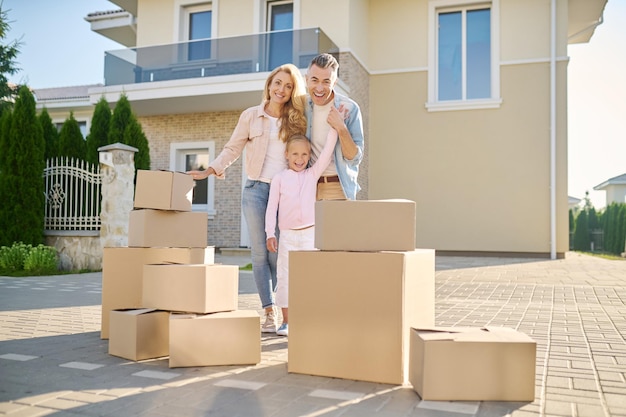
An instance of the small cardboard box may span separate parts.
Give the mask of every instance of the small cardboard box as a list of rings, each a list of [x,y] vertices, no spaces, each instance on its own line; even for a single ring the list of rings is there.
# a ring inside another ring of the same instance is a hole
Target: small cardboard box
[[[238,266],[216,264],[212,265],[196,264],[163,264],[159,265],[144,265],[143,290],[142,306],[148,308],[157,308],[163,310],[198,313],[202,314],[236,310],[238,306]]]
[[[181,211],[192,211],[192,199],[194,183],[192,176],[181,172],[163,171],[138,170],[137,174],[134,201],[134,208],[140,208]]]
[[[177,263],[200,264],[214,264],[215,247],[193,248],[141,248],[119,247],[105,247],[103,251],[102,288],[101,339],[109,339],[109,325],[110,311],[115,309],[132,308],[142,308],[143,268],[144,264],[151,264],[168,262]]]
[[[128,247],[207,247],[207,229],[208,221],[207,214],[202,212],[181,212],[147,209],[131,210],[129,218]]]
[[[169,355],[169,312],[150,309],[137,309],[133,310],[114,310],[110,312],[110,325],[109,354],[136,361],[167,356]]]
[[[174,314],[170,315],[170,347],[169,368],[180,367],[226,365],[251,365],[258,364],[261,359],[260,317],[256,311],[248,310],[238,310],[230,312],[216,313],[204,315]]]
[[[462,328],[444,327],[442,328],[422,328],[412,329],[411,336],[410,383],[423,400],[470,401],[535,401],[536,342],[525,334],[508,328],[489,327],[485,328]]]
[[[315,210],[315,248],[322,250],[357,251],[411,251],[415,249],[416,217],[416,205],[414,201],[406,200],[349,200],[345,201],[329,200],[316,201]]]
[[[296,251],[290,252],[289,303],[289,335],[288,372],[392,384],[402,384],[408,381],[409,340],[411,327],[433,326],[435,312],[434,249],[418,249],[408,252],[352,252]]]

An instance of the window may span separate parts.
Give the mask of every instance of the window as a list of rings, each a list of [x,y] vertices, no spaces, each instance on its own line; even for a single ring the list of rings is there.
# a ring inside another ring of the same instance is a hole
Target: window
[[[431,27],[429,42],[429,102],[427,106],[430,110],[448,110],[464,108],[493,107],[500,105],[499,92],[498,47],[497,0],[487,3],[471,3],[466,0],[434,0],[429,3],[430,7],[429,20]]]
[[[170,146],[170,170],[174,171],[185,172],[191,170],[202,170],[207,168],[210,161],[214,155],[214,142],[191,142],[187,143],[172,143]],[[207,179],[196,181],[194,188],[192,200],[192,207],[193,211],[206,211],[211,218],[215,213],[213,196],[214,184],[214,178],[212,176]]]
[[[87,127],[87,122],[85,121],[77,121],[80,131],[84,139],[87,135],[88,134]],[[64,122],[56,122],[55,125],[57,132],[60,132],[64,124]]]
[[[267,32],[285,31],[283,32],[273,33],[269,34],[268,71],[280,65],[293,61],[293,17],[294,13],[292,1],[271,1],[267,3]]]
[[[182,41],[188,41],[187,54],[187,60],[211,59],[211,42],[209,39],[213,37],[213,12],[211,4],[203,4],[184,7],[182,15],[183,22],[182,27]]]

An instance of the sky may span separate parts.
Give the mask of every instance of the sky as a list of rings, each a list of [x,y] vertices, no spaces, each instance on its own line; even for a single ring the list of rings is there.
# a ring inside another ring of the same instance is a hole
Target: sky
[[[590,43],[570,45],[568,49],[569,62],[568,74],[568,195],[582,200],[587,190],[595,209],[605,207],[605,191],[596,191],[592,188],[613,177],[626,173],[626,0],[609,0],[605,9],[604,22],[597,27]],[[83,19],[91,12],[118,9],[115,5],[106,0],[0,0],[9,17],[11,28],[3,44],[21,38],[22,45],[17,60],[21,71],[10,78],[10,82],[25,83],[34,88],[44,88],[103,83],[104,52],[124,47],[91,31],[89,23]]]

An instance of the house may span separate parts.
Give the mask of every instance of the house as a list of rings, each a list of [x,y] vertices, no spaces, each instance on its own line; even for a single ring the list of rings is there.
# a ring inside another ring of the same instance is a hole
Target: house
[[[570,196],[568,196],[568,209],[573,211],[576,212],[580,209],[580,203],[582,200],[578,198]]]
[[[438,254],[459,254],[560,257],[569,249],[567,177],[567,45],[588,42],[601,20],[606,0],[190,0],[110,0],[123,10],[93,13],[86,18],[93,30],[125,46],[104,56],[105,84],[88,89],[88,105],[93,106],[103,96],[112,104],[126,93],[150,142],[152,168],[182,170],[205,165],[223,148],[242,110],[259,102],[266,75],[274,66],[285,61],[295,63],[305,72],[311,57],[319,52],[332,52],[340,59],[339,89],[357,101],[363,111],[366,152],[359,179],[362,189],[358,199],[406,198],[417,202],[416,245],[436,249]],[[208,242],[219,247],[248,246],[240,208],[240,192],[245,174],[239,161],[227,171],[226,180],[209,179],[198,185],[193,209],[206,211],[209,218]],[[74,108],[67,102],[38,100],[39,107],[47,106],[55,121]]]
[[[626,203],[626,172],[624,174],[611,178],[594,187],[594,190],[602,191],[606,191],[606,206],[608,206],[612,203]]]

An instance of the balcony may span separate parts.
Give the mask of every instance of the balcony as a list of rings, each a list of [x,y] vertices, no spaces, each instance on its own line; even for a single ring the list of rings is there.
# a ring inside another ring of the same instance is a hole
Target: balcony
[[[164,45],[109,51],[105,53],[105,68],[104,72],[105,86],[127,85],[199,78],[267,72],[284,63],[292,63],[301,68],[306,68],[315,55],[325,52],[337,54],[339,49],[320,28],[271,32],[246,36],[200,40]]]

